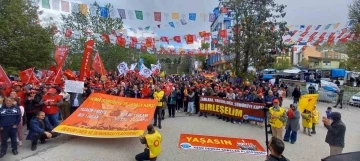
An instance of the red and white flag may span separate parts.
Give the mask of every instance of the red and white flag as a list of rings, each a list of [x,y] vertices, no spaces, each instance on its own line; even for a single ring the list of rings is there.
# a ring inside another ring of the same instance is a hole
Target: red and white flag
[[[98,52],[97,52],[94,58],[92,65],[92,67],[95,71],[103,76],[106,75],[106,71],[103,63]]]
[[[0,64],[0,81],[4,82],[4,83],[8,89],[9,88],[12,86],[11,82],[6,73]]]

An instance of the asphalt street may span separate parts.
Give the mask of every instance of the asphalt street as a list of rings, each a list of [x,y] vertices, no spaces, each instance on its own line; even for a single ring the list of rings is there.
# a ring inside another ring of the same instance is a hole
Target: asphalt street
[[[265,156],[258,156],[237,154],[216,152],[189,150],[183,150],[178,148],[179,137],[181,133],[187,133],[194,134],[256,139],[265,147],[265,137],[263,128],[255,127],[248,125],[231,124],[220,120],[214,117],[185,116],[184,113],[176,113],[176,118],[166,118],[163,122],[163,128],[159,130],[163,137],[163,150],[157,161],[181,161],[185,160],[194,161],[217,161],[221,160],[228,161],[240,161],[238,160],[254,161],[265,160]],[[7,154],[1,161],[102,161],[135,161],[134,156],[143,151],[144,145],[141,145],[138,138],[106,139],[100,139],[88,138],[65,135],[61,135],[60,137],[50,140],[45,144],[39,144],[37,151],[30,151],[30,141],[25,141],[23,146],[19,148],[19,154],[16,156],[12,155],[10,148]],[[321,123],[317,127],[317,135],[308,136],[299,131],[298,140],[295,144],[285,143],[286,147],[284,155],[292,161],[317,161],[329,155],[329,146],[324,142],[327,130]],[[359,141],[360,139],[360,108],[354,107],[350,107],[347,109],[334,109],[334,111],[341,111],[343,120],[347,127],[344,152],[359,151],[360,147]],[[325,115],[325,110],[331,104],[322,103],[317,104],[321,117]],[[290,100],[285,100],[284,107],[288,107],[291,102]]]

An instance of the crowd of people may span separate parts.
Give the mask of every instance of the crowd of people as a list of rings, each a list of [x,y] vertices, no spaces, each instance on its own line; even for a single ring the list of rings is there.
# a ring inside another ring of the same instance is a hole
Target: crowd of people
[[[12,82],[12,88],[6,88],[4,83],[0,82],[0,117],[1,141],[1,149],[0,158],[6,154],[7,150],[7,142],[10,137],[12,152],[16,156],[18,153],[17,148],[22,145],[23,137],[23,130],[27,135],[26,139],[31,141],[31,150],[36,151],[38,141],[45,144],[46,140],[60,135],[52,131],[60,122],[70,116],[84,101],[92,93],[100,93],[125,97],[144,99],[156,99],[158,102],[155,112],[153,125],[161,129],[163,120],[168,117],[172,118],[176,117],[176,113],[183,112],[190,116],[195,115],[207,117],[210,115],[224,121],[236,124],[248,124],[257,125],[262,128],[264,123],[258,122],[250,122],[220,115],[210,114],[199,111],[199,100],[200,96],[211,96],[243,102],[247,102],[264,103],[265,107],[269,109],[269,117],[270,131],[275,138],[286,141],[290,141],[293,145],[297,138],[297,132],[300,128],[300,117],[302,117],[302,123],[304,131],[307,135],[316,134],[315,128],[319,121],[319,113],[317,110],[311,111],[299,111],[297,107],[301,94],[299,87],[295,88],[291,95],[293,99],[294,104],[290,105],[290,110],[286,110],[282,106],[282,102],[288,95],[288,89],[286,84],[282,83],[273,85],[269,83],[263,83],[259,80],[252,82],[245,80],[238,81],[235,83],[230,83],[226,77],[208,78],[204,76],[169,75],[163,78],[156,77],[142,78],[134,74],[129,74],[125,76],[119,76],[114,73],[109,73],[106,80],[102,80],[99,75],[94,75],[86,80],[82,94],[74,93],[68,93],[64,91],[64,84],[42,83],[38,83],[24,84],[20,82]],[[344,138],[337,140],[336,144],[326,139],[331,146],[343,147]],[[326,117],[323,121],[327,128],[331,131],[331,125]],[[284,126],[286,132],[283,138]],[[334,154],[340,151],[333,150]],[[26,130],[22,129],[26,124]],[[329,111],[329,116],[333,115]],[[149,127],[150,132],[153,129]],[[340,135],[339,133],[333,134]]]

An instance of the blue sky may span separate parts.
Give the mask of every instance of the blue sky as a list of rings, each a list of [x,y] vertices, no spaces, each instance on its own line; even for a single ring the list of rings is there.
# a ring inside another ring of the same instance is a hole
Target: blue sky
[[[156,36],[166,36],[170,37],[177,36],[181,36],[187,34],[198,34],[199,31],[209,31],[211,23],[206,19],[205,21],[199,14],[207,14],[212,12],[213,8],[218,5],[218,0],[141,0],[100,0],[96,1],[101,5],[109,3],[113,4],[115,9],[125,9],[126,11],[131,11],[138,10],[143,11],[144,17],[145,20],[134,20],[124,19],[124,28],[136,28],[150,26]],[[335,23],[340,22],[343,24],[347,21],[348,7],[347,7],[353,0],[304,0],[300,1],[288,0],[276,0],[276,2],[287,5],[286,11],[287,15],[284,20],[293,25],[313,25]],[[187,25],[181,25],[178,20],[172,20],[171,15],[172,12],[177,12],[181,15],[186,15],[187,20]],[[162,14],[162,22],[155,22],[153,18],[153,13],[156,12],[169,13],[168,19]],[[193,48],[198,47],[200,43],[198,42],[192,45],[172,43],[170,44],[176,47]],[[45,10],[45,16],[51,16],[56,18],[61,13]],[[64,0],[66,1],[89,4],[94,2],[94,0]],[[188,21],[188,13],[193,13],[197,13],[197,21]],[[168,24],[170,22],[175,22],[175,28],[171,28]],[[154,35],[152,34],[143,33],[144,37]],[[135,36],[140,36],[143,34],[138,32]],[[129,35],[133,36],[133,33],[129,31]],[[151,13],[149,18],[146,13]],[[160,28],[155,27],[160,24]]]

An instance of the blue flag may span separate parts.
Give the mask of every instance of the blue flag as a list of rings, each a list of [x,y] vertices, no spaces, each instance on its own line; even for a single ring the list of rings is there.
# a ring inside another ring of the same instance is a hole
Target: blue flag
[[[106,18],[109,16],[109,11],[107,7],[99,7],[100,9],[100,16]]]
[[[196,13],[189,13],[189,20],[195,21],[196,19]]]

